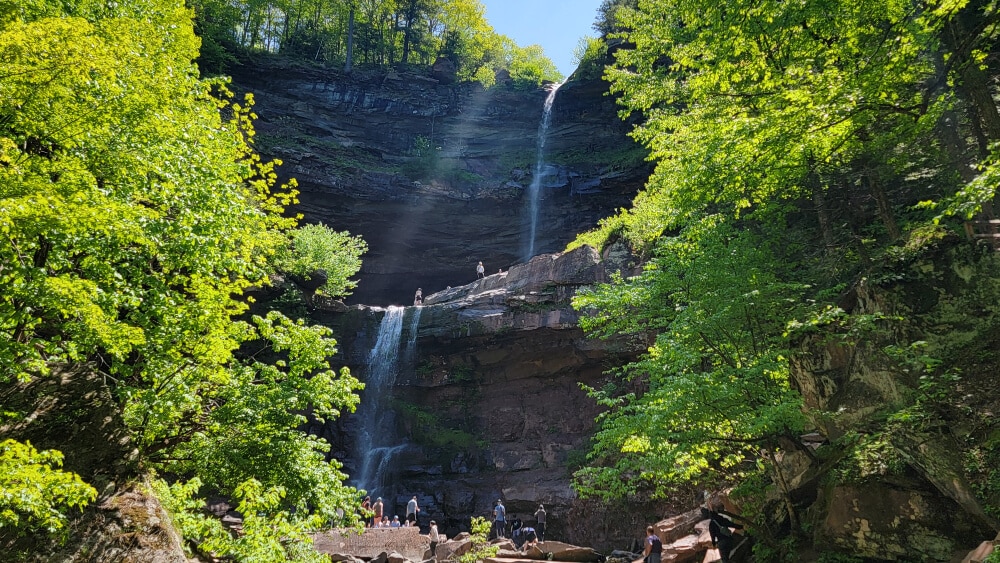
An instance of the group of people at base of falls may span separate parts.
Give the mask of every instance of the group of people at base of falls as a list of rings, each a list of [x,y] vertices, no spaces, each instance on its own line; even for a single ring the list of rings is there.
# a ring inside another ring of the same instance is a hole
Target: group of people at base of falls
[[[502,499],[498,499],[493,511],[493,532],[497,538],[509,537],[518,549],[527,549],[540,541],[544,541],[544,537],[546,521],[546,513],[544,506],[540,504],[534,514],[536,522],[534,527],[526,526],[516,514],[511,514],[509,519],[507,515],[506,508],[503,504]]]
[[[404,520],[400,521],[398,515],[393,516],[391,521],[385,511],[385,506],[381,497],[378,497],[374,503],[371,502],[370,496],[366,496],[361,504],[362,514],[365,518],[365,525],[369,528],[393,528],[417,526],[417,515],[420,510],[417,500],[417,496],[415,494],[407,505],[406,514]],[[434,525],[433,520],[430,524]]]
[[[721,502],[709,503],[708,508],[702,508],[702,514],[703,518],[709,519],[709,532],[713,546],[718,548],[722,563],[729,563],[731,554],[737,543],[737,537],[732,529],[742,529],[743,526],[732,521],[723,515],[724,507]],[[647,537],[644,542],[643,563],[661,563],[661,557],[663,545],[653,526],[649,525],[646,530]]]
[[[417,288],[416,293],[415,291],[413,306],[422,306],[423,302],[423,297],[422,288]],[[481,279],[486,277],[485,268],[482,262],[483,261],[479,261],[476,269],[477,275],[477,279]],[[503,273],[502,268],[498,269],[498,273]],[[451,290],[451,285],[446,288]]]

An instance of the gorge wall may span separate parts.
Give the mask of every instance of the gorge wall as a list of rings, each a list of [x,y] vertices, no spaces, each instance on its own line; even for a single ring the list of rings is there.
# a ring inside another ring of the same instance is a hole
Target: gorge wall
[[[385,310],[377,306],[411,303],[414,290],[422,286],[425,299],[410,352],[401,353],[399,376],[388,392],[400,449],[384,487],[370,492],[387,500],[389,513],[402,515],[407,499],[417,494],[423,523],[434,517],[450,535],[466,526],[470,515],[488,516],[497,497],[504,499],[510,513],[529,518],[540,501],[547,506],[552,537],[605,550],[626,547],[647,523],[688,510],[696,501],[672,509],[664,504],[605,506],[576,499],[569,477],[585,456],[598,408],[579,385],[603,386],[606,370],[637,356],[647,343],[635,341],[601,342],[584,337],[569,301],[578,288],[606,279],[609,271],[634,271],[625,248],[611,247],[602,256],[589,247],[521,262],[527,205],[524,199],[535,169],[536,135],[546,92],[449,84],[424,76],[391,73],[343,75],[292,68],[234,74],[237,88],[257,93],[261,151],[286,161],[281,173],[299,180],[304,218],[362,235],[369,244],[357,292],[344,305],[315,299],[310,303],[312,319],[335,328],[342,354],[333,361],[363,375]],[[972,452],[968,444],[992,427],[974,422],[975,412],[996,412],[994,368],[972,357],[996,358],[992,308],[972,338],[962,324],[983,312],[978,296],[987,286],[995,297],[995,258],[967,257],[960,241],[943,241],[940,252],[909,263],[887,264],[881,281],[862,279],[839,303],[846,313],[911,319],[896,326],[881,326],[879,342],[844,338],[833,325],[802,341],[790,370],[817,430],[810,443],[783,445],[784,496],[773,487],[770,506],[773,530],[790,530],[788,506],[813,534],[802,545],[879,560],[947,561],[960,549],[987,537],[996,524],[973,497],[996,473],[982,467],[973,474],[952,451]],[[649,172],[600,81],[570,81],[558,90],[548,142],[537,251],[552,252],[630,200]],[[943,342],[956,336],[969,339],[968,350],[955,350],[972,388],[988,389],[955,407],[953,428],[912,428],[888,433],[895,455],[873,471],[859,467],[858,441],[874,436],[890,410],[924,392],[918,374],[886,356],[885,349],[922,340]],[[351,416],[309,430],[326,438],[349,474],[355,475],[360,462],[352,452],[359,421]],[[475,280],[475,264],[482,259],[490,276]],[[410,327],[418,309],[407,307],[402,326]]]
[[[489,274],[523,260],[528,204],[525,195],[535,173],[536,141],[547,89],[518,90],[505,83],[485,91],[479,84],[450,84],[446,78],[395,72],[356,72],[347,77],[331,70],[269,67],[233,70],[235,89],[256,94],[257,146],[265,156],[283,159],[278,175],[297,178],[301,203],[293,209],[307,220],[362,235],[369,245],[357,289],[347,303],[378,305],[410,303],[416,287],[423,287],[425,294],[474,280],[477,261],[483,261]],[[554,103],[546,150],[536,242],[537,253],[554,252],[621,206],[627,206],[648,175],[645,152],[627,136],[630,125],[621,121],[605,83],[599,80],[570,80],[560,88]]]
[[[402,519],[405,502],[417,493],[425,519],[436,518],[445,532],[467,529],[469,516],[490,514],[495,499],[503,497],[511,514],[532,515],[540,502],[547,506],[554,537],[598,546],[591,524],[573,521],[572,511],[593,514],[595,508],[576,500],[569,474],[584,460],[598,409],[579,384],[600,385],[608,368],[636,354],[636,343],[603,343],[584,337],[569,301],[577,288],[604,279],[607,269],[634,267],[623,248],[615,248],[602,260],[591,250],[578,250],[565,257],[541,256],[523,265],[529,210],[527,192],[537,172],[541,188],[535,248],[538,254],[554,252],[629,202],[650,174],[644,151],[626,135],[632,126],[618,118],[616,105],[602,80],[571,80],[560,86],[553,104],[542,167],[535,166],[544,100],[553,86],[526,91],[502,83],[486,91],[477,84],[455,84],[443,77],[391,72],[339,72],[270,65],[233,71],[235,90],[255,93],[257,148],[266,156],[283,160],[279,175],[296,178],[302,194],[294,209],[306,219],[363,236],[368,244],[357,288],[343,305],[313,300],[312,318],[335,329],[342,355],[335,360],[363,376],[384,310],[374,306],[411,303],[417,286],[425,295],[414,354],[401,359],[401,372],[389,395],[402,445],[386,490],[375,490]],[[349,475],[358,476],[361,462],[354,453],[359,415],[348,415],[335,425],[310,429],[327,438]],[[649,518],[633,509],[627,525],[601,526],[609,548],[631,538]],[[485,264],[487,278],[474,283],[478,261]],[[402,324],[408,327],[415,308],[408,307]],[[575,535],[574,528],[588,529],[586,536]]]

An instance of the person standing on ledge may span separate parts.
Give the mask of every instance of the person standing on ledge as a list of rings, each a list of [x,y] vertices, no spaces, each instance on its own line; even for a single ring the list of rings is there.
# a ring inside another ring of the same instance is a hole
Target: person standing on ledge
[[[383,511],[384,509],[384,505],[381,497],[378,497],[373,505],[372,504],[373,518],[375,523],[381,523],[384,515]]]
[[[478,264],[476,269],[477,273],[477,279],[481,278],[485,278],[485,269],[483,263],[480,261]]]
[[[546,512],[543,505],[541,503],[534,514],[536,520],[536,524],[535,528],[539,541],[544,541],[546,518]]]
[[[408,503],[405,518],[406,522],[406,526],[411,526],[416,525],[417,519],[417,514],[420,510],[418,506],[417,500],[417,496],[415,494]]]
[[[497,536],[498,538],[505,537],[506,515],[505,509],[501,499],[498,499],[497,503],[494,509],[494,517]]]
[[[371,502],[370,496],[366,496],[361,506],[362,511],[362,515],[365,520],[366,527],[373,527],[373,522]]]
[[[422,305],[423,298],[422,293],[422,289],[418,288],[416,291],[414,298],[414,306],[418,306]]]

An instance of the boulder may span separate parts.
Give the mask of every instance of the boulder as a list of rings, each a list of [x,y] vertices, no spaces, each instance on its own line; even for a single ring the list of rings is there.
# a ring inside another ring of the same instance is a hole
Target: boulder
[[[700,535],[692,534],[681,538],[663,547],[662,561],[665,563],[687,563],[696,561],[700,561],[702,554],[711,546],[710,541],[708,545],[702,542]]]
[[[701,509],[699,508],[694,510],[660,521],[653,525],[655,532],[665,546],[691,534],[695,529],[696,524],[706,519],[701,514]]]
[[[455,82],[457,74],[457,68],[454,62],[450,59],[440,55],[433,65],[431,71],[433,79],[434,78],[443,84],[451,84]]]
[[[467,534],[460,534],[459,537],[465,535],[466,537],[462,539],[456,539],[438,544],[436,548],[436,559],[439,561],[446,561],[453,560],[471,551],[472,547],[472,543]]]
[[[511,539],[507,538],[499,538],[491,541],[490,544],[495,545],[499,547],[500,551],[517,552],[517,548]]]
[[[984,541],[974,550],[970,552],[967,556],[962,559],[961,563],[983,563],[994,551],[994,542]]]
[[[601,561],[604,557],[599,553],[590,547],[581,547],[555,541],[538,542],[538,544],[529,548],[525,552],[525,557],[534,560],[545,560],[562,561],[578,563],[589,563]]]

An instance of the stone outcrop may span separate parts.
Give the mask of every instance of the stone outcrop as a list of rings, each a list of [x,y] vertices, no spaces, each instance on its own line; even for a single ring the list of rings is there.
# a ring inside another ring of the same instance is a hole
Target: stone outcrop
[[[983,423],[980,413],[996,411],[995,367],[962,350],[965,346],[997,349],[996,334],[986,320],[987,333],[978,333],[979,309],[968,296],[974,292],[977,299],[995,300],[997,258],[950,242],[893,273],[894,283],[875,283],[865,278],[843,296],[841,307],[849,313],[887,319],[872,336],[856,339],[830,338],[845,327],[835,325],[826,332],[807,335],[800,340],[800,352],[792,357],[792,378],[818,431],[807,444],[788,446],[781,456],[782,475],[788,486],[788,499],[812,531],[816,551],[836,552],[885,561],[952,561],[997,533],[997,521],[985,512],[971,482],[985,477],[970,471],[961,448],[971,440],[970,430]],[[946,412],[922,413],[915,405],[911,421],[881,432],[885,440],[879,451],[866,471],[836,478],[830,474],[834,467],[851,467],[851,432],[857,438],[878,430],[885,413],[913,403],[913,398],[928,389],[953,402],[956,408]],[[940,356],[946,349],[963,363],[952,365],[962,370],[962,382],[936,386],[935,373],[886,353],[889,348],[903,349],[916,342]],[[787,520],[786,501],[773,496],[774,527]],[[824,442],[822,453],[809,453]]]
[[[477,84],[447,84],[447,68],[436,69],[434,76],[393,72],[340,74],[331,70],[273,67],[233,71],[235,88],[255,93],[257,149],[284,162],[278,175],[297,178],[301,193],[295,210],[308,220],[362,235],[369,245],[360,276],[361,283],[348,302],[378,305],[409,303],[417,286],[430,292],[474,280],[476,261],[483,260],[491,272],[525,260],[528,215],[525,194],[535,172],[537,137],[546,89],[523,91],[500,86],[486,91]],[[598,220],[627,205],[649,175],[643,152],[627,135],[631,126],[618,118],[616,105],[603,80],[572,81],[559,88],[548,136],[535,248],[538,253],[560,251],[576,234],[596,226]]]

